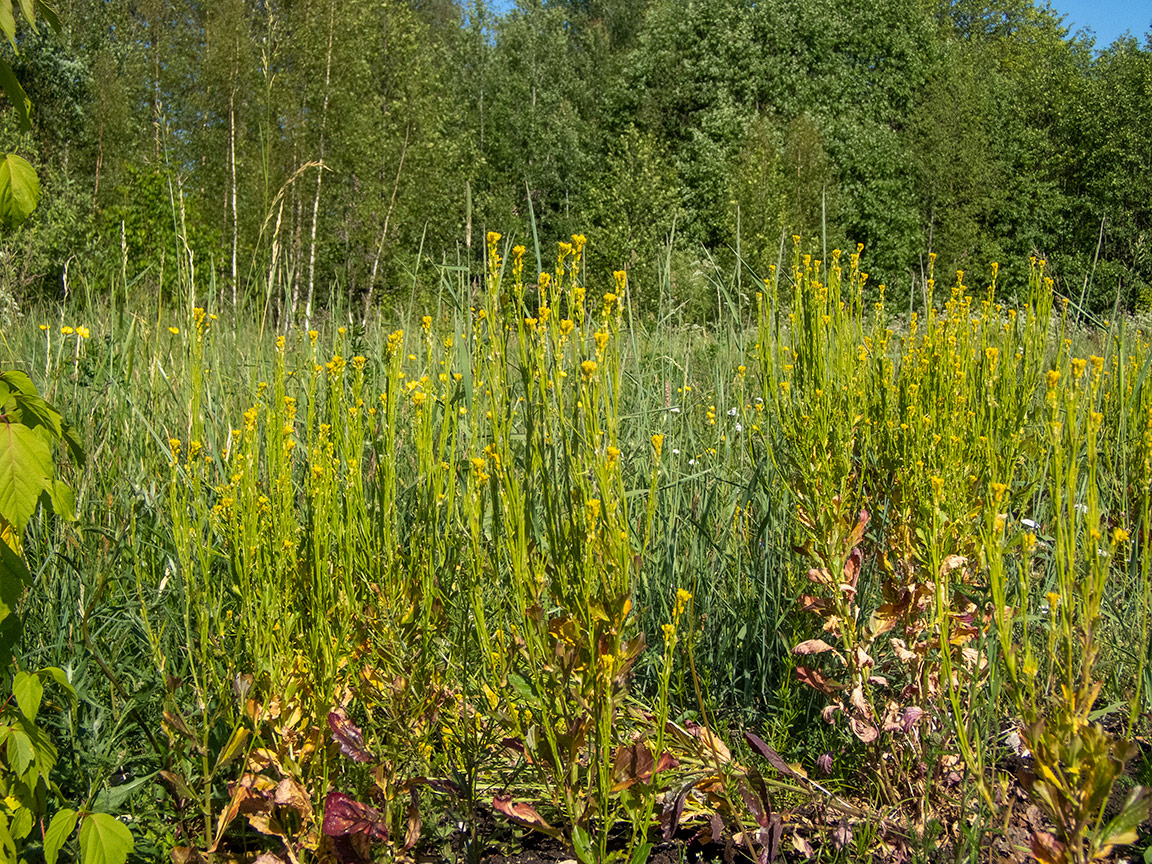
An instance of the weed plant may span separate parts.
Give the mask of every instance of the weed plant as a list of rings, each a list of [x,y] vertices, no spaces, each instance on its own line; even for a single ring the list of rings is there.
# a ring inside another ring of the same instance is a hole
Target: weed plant
[[[670,837],[682,823],[758,852],[823,843],[849,850],[852,820],[881,815],[850,847],[882,853],[931,835],[935,819],[996,830],[1011,734],[1031,761],[1026,787],[1052,823],[1030,847],[1048,860],[1083,861],[1133,839],[1147,808],[1141,792],[1103,816],[1146,714],[1152,404],[1149,339],[1119,315],[1101,331],[1079,331],[1037,259],[1026,285],[979,287],[957,274],[944,307],[898,316],[866,278],[861,249],[815,261],[795,237],[789,267],[769,268],[754,299],[743,300],[736,277],[716,284],[724,318],[714,331],[678,328],[672,308],[637,309],[626,273],[605,287],[587,284],[587,241],[575,235],[544,273],[525,274],[525,249],[489,233],[481,267],[443,266],[439,302],[359,325],[334,316],[306,331],[233,312],[182,262],[179,297],[148,309],[72,307],[30,314],[3,334],[4,349],[85,432],[91,459],[75,479],[78,524],[59,524],[38,513],[24,536],[27,558],[47,561],[27,598],[26,662],[66,669],[78,704],[58,718],[60,784],[80,796],[97,789],[131,812],[140,854],[241,855],[260,848],[289,860],[357,850],[401,858],[422,838],[475,862],[488,843],[479,816],[492,808],[512,823],[562,838],[583,861],[644,860],[658,826]],[[815,799],[842,820],[780,820],[779,810]]]

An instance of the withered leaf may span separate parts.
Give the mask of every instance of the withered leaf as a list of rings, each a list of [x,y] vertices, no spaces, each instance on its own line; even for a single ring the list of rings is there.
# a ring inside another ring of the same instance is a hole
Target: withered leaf
[[[412,849],[420,838],[422,825],[419,808],[418,794],[416,788],[410,788],[410,801],[407,814],[407,821],[404,845],[404,850]]]
[[[818,654],[826,652],[832,652],[839,656],[839,654],[833,646],[820,639],[810,639],[797,644],[792,650],[793,654],[805,656]]]
[[[517,824],[540,832],[553,837],[558,837],[561,833],[554,828],[529,804],[521,802],[513,802],[510,796],[499,796],[494,796],[493,807]]]
[[[870,723],[861,719],[857,716],[850,717],[850,727],[858,739],[864,743],[870,743],[878,737],[879,733],[878,729]]]
[[[1031,839],[1031,850],[1034,858],[1042,864],[1059,864],[1064,861],[1064,845],[1053,835],[1044,831],[1035,831]]]
[[[312,812],[311,801],[304,787],[295,779],[286,777],[278,783],[273,796],[274,803],[279,806],[285,806],[295,810],[302,816],[310,816]]]
[[[821,674],[818,670],[813,669],[803,666],[797,666],[795,670],[798,681],[811,687],[826,695],[831,696],[835,694],[834,683]]]
[[[368,762],[373,761],[373,755],[366,749],[362,731],[347,717],[343,709],[336,709],[328,714],[328,724],[331,730],[333,738],[344,755],[358,762]]]
[[[647,782],[653,776],[655,764],[651,753],[645,742],[637,742],[631,745],[618,747],[614,756],[613,771],[613,792],[621,791],[630,787],[638,782]]]
[[[800,775],[788,765],[784,759],[769,745],[755,733],[745,731],[744,736],[749,745],[782,775],[794,778],[800,779]]]
[[[325,812],[322,828],[324,834],[331,837],[351,835],[364,835],[372,839],[387,840],[388,832],[383,816],[375,808],[357,801],[340,792],[329,792],[325,802]]]

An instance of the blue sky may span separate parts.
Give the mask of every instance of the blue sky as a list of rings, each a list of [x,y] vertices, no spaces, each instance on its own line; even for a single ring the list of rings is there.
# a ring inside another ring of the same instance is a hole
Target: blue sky
[[[1143,37],[1152,25],[1152,0],[1051,0],[1052,7],[1066,16],[1065,22],[1073,32],[1083,28],[1090,28],[1095,32],[1097,49],[1107,47],[1122,33],[1129,30],[1143,44]],[[513,0],[491,0],[492,7],[499,12],[506,11],[514,5]]]
[[[1152,25],[1152,0],[1051,0],[1052,7],[1066,16],[1065,23],[1074,31],[1083,28],[1090,28],[1096,33],[1096,48],[1105,48],[1127,29],[1143,44],[1143,37]]]

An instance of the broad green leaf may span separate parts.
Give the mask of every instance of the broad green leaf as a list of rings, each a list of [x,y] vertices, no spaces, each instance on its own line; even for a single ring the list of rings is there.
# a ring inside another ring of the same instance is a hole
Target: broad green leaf
[[[81,855],[81,864],[123,864],[134,847],[134,841],[128,828],[111,815],[103,813],[92,813],[85,818],[79,832]]]
[[[109,811],[115,811],[120,810],[128,799],[141,788],[153,782],[159,772],[154,772],[122,784],[102,789],[93,801],[93,807]]]
[[[40,197],[40,185],[35,169],[24,158],[8,152],[0,162],[0,222],[10,228],[18,226],[26,220],[35,209]]]
[[[50,497],[53,512],[60,518],[66,521],[72,521],[76,520],[74,495],[72,489],[67,485],[58,479],[54,481],[52,493]]]
[[[1134,843],[1138,838],[1137,827],[1148,818],[1152,801],[1145,787],[1138,786],[1130,791],[1120,811],[1104,828],[1100,833],[1103,843],[1110,845],[1126,845]]]
[[[61,416],[42,398],[35,395],[16,394],[11,398],[19,414],[18,421],[30,427],[36,427],[41,426],[51,431],[54,440],[60,439],[62,435]]]
[[[77,821],[77,812],[69,808],[63,808],[55,814],[44,837],[44,852],[46,864],[55,864],[61,849],[74,829]]]
[[[28,806],[21,806],[16,809],[12,816],[10,827],[10,833],[15,840],[24,840],[31,831],[35,822],[33,811]]]
[[[11,835],[7,818],[0,812],[0,861],[7,862],[13,862],[17,860],[15,843]]]
[[[243,747],[248,737],[248,729],[242,725],[237,727],[231,735],[227,743],[221,752],[216,764],[214,771],[218,771],[232,760]]]
[[[60,754],[47,731],[34,723],[22,720],[22,727],[32,744],[37,764],[41,774],[46,777],[55,765]]]
[[[50,678],[64,691],[65,695],[71,703],[75,703],[77,698],[75,689],[68,679],[66,673],[58,667],[45,667],[36,672],[41,679]]]
[[[26,396],[39,396],[38,392],[30,377],[25,372],[18,370],[7,370],[0,373],[0,378],[11,387],[13,391]]]
[[[54,468],[50,446],[46,440],[34,430],[20,424],[0,422],[0,514],[14,526],[18,534],[22,533],[26,524],[34,512],[40,493],[52,490],[54,481]]]
[[[21,670],[14,677],[12,689],[14,696],[21,711],[28,720],[35,721],[41,702],[43,694],[43,685],[38,676]]]
[[[34,4],[33,0],[19,0],[22,14],[29,25],[36,31]]]
[[[6,669],[12,658],[15,645],[19,638],[21,627],[21,622],[15,610],[24,590],[32,581],[32,576],[22,558],[4,542],[0,541],[0,669]]]
[[[646,864],[653,847],[653,843],[644,843],[636,848],[629,864]]]
[[[16,50],[15,33],[16,33],[15,24],[11,0],[0,0],[0,30],[8,39],[13,49]]]
[[[68,448],[71,457],[78,467],[83,467],[86,461],[86,455],[79,437],[76,432],[74,427],[66,421],[62,421],[61,427],[62,431],[63,439]]]
[[[591,839],[587,831],[582,826],[575,826],[573,830],[572,839],[575,852],[577,856],[583,864],[595,864],[595,857],[593,850]]]
[[[19,124],[21,131],[31,131],[31,101],[8,63],[0,59],[0,85],[17,114]]]
[[[33,761],[35,754],[31,739],[21,728],[14,728],[7,742],[7,758],[10,766],[17,775],[23,775]]]

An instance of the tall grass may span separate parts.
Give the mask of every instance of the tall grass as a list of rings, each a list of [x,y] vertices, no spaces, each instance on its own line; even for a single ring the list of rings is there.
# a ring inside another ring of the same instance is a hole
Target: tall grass
[[[1093,739],[1113,747],[1147,707],[1148,499],[1152,405],[1149,339],[1120,318],[1101,331],[1076,331],[1038,260],[1026,285],[969,287],[958,273],[943,308],[898,317],[867,282],[860,251],[814,261],[796,238],[790,268],[771,270],[754,300],[713,268],[725,317],[714,331],[676,327],[672,308],[636,309],[625,273],[606,286],[589,282],[584,237],[563,243],[547,273],[525,275],[522,250],[490,234],[482,268],[442,267],[439,297],[357,325],[330,318],[307,332],[228,314],[185,266],[180,296],[167,303],[97,315],[94,304],[33,312],[3,334],[7,362],[25,367],[88,435],[93,459],[77,481],[79,526],[36,524],[27,554],[46,563],[28,600],[27,662],[71,663],[83,700],[70,721],[68,783],[108,794],[141,778],[117,803],[138,809],[144,847],[230,848],[239,842],[240,800],[288,782],[295,804],[266,804],[293,855],[322,852],[321,802],[335,790],[378,803],[396,851],[438,811],[465,814],[467,856],[479,855],[476,808],[493,800],[514,822],[564,836],[582,856],[607,861],[614,823],[646,826],[673,773],[635,768],[640,746],[655,765],[688,720],[716,730],[754,729],[789,760],[813,767],[821,753],[866,753],[878,770],[868,777],[833,759],[831,786],[926,824],[949,774],[923,771],[930,743],[979,780],[984,814],[997,806],[992,777],[1005,726],[1020,725],[1033,753],[1062,746],[1111,714],[1126,721]],[[1054,844],[1084,845],[1102,810],[1062,829],[1056,802]],[[1106,783],[1105,798],[1128,753],[1117,743]],[[643,850],[646,831],[633,828],[627,850]]]

